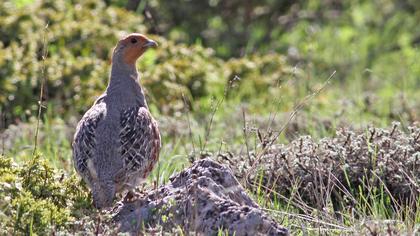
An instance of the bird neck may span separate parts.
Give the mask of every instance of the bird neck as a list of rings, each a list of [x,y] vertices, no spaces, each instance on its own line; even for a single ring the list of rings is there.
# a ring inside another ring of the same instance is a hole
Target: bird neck
[[[108,86],[106,90],[106,94],[115,98],[119,100],[124,103],[135,103],[141,106],[147,107],[144,94],[139,82],[138,73],[135,65],[128,65],[124,63],[112,63],[111,74]]]
[[[129,82],[134,79],[137,83],[138,74],[137,70],[134,64],[129,65],[124,63],[114,62],[112,64],[111,70],[111,74],[109,83],[109,87],[113,87],[115,85],[125,84],[129,83]]]

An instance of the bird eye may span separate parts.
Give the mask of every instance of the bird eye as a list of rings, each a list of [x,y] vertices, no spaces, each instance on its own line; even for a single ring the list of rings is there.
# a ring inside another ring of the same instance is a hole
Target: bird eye
[[[137,43],[137,39],[135,38],[131,38],[131,43],[133,44]]]

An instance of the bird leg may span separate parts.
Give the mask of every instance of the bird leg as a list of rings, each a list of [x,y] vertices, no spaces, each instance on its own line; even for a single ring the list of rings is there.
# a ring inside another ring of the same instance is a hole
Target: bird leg
[[[136,191],[130,190],[129,190],[123,199],[123,202],[134,202],[140,195],[141,194],[134,192]]]
[[[141,183],[139,187],[130,189],[127,193],[123,199],[123,202],[132,202],[139,198],[141,196],[145,194],[145,188],[146,184],[145,183]]]

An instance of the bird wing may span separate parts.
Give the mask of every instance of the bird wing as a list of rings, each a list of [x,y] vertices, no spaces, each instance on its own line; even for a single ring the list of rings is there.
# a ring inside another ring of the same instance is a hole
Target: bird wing
[[[159,157],[159,153],[161,142],[161,140],[157,124],[146,107],[133,107],[125,110],[121,115],[120,122],[121,128],[120,137],[121,147],[120,151],[123,162],[123,173],[124,177],[128,178],[132,175],[142,175],[141,178],[146,178],[153,168]]]
[[[90,178],[89,169],[89,160],[91,160],[93,156],[94,149],[96,144],[95,139],[95,129],[97,128],[98,124],[103,118],[106,112],[106,108],[105,104],[101,103],[97,103],[88,110],[78,124],[74,137],[72,145],[73,149],[73,159],[75,168],[78,173],[86,180],[86,178]]]

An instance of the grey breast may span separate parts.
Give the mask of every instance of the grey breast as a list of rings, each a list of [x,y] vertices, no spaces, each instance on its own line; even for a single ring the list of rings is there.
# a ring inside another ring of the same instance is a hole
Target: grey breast
[[[117,191],[127,187],[132,188],[139,178],[145,178],[151,171],[158,158],[160,146],[160,136],[157,125],[147,108],[142,106],[136,105],[125,107],[120,107],[107,103],[106,98],[96,102],[92,108],[84,115],[78,125],[73,144],[73,155],[75,167],[77,171],[89,185],[94,181],[113,180],[117,185]]]

